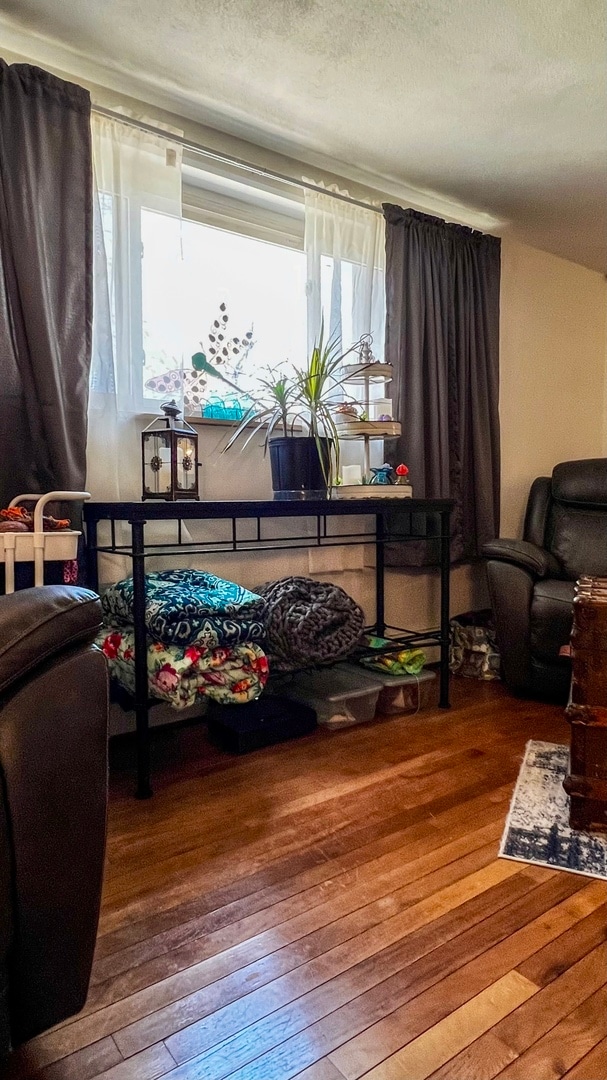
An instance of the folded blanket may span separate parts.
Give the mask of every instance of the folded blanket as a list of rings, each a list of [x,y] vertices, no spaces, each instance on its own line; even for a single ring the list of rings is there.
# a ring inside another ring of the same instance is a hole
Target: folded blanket
[[[155,572],[146,575],[146,595],[145,622],[150,638],[167,645],[185,645],[200,643],[210,648],[216,646],[234,646],[241,643],[263,641],[264,633],[263,621],[264,601],[257,595],[238,585],[202,571],[185,569]],[[133,578],[127,578],[109,587],[101,599],[108,622],[133,626]]]
[[[168,701],[175,708],[180,709],[193,705],[200,697],[205,696],[222,703],[246,703],[259,697],[268,678],[268,661],[262,650],[255,644],[236,646],[232,649],[219,648],[207,649],[196,644],[183,648],[176,646],[166,647],[157,642],[151,642],[147,649],[149,691],[151,696]],[[131,694],[135,693],[134,633],[132,628],[107,626],[98,636],[97,643],[108,660],[110,674]]]
[[[266,601],[265,620],[267,649],[273,669],[286,671],[343,658],[351,652],[358,642],[363,628],[364,618],[362,610],[346,592],[336,585],[319,582],[305,577],[288,577],[261,585],[258,590]]]

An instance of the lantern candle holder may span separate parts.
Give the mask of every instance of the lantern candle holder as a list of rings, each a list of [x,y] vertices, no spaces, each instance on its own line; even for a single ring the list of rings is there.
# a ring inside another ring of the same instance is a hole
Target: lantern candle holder
[[[173,400],[160,406],[164,415],[156,418],[142,433],[142,500],[155,499],[174,501],[189,499],[199,500],[198,459],[198,435],[194,428],[181,418],[181,411]]]

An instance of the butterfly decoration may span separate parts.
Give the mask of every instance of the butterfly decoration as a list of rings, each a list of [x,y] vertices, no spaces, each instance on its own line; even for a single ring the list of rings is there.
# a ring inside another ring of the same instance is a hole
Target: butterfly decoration
[[[189,369],[173,369],[146,381],[145,388],[155,393],[167,395],[183,391],[185,411],[189,413],[198,412],[206,398],[207,382],[210,372],[220,367],[225,373],[224,380],[234,386],[250,350],[254,344],[252,327],[241,337],[228,335],[227,329],[229,320],[226,303],[220,303],[218,316],[214,319],[208,332],[206,345],[201,342],[202,352],[195,354],[197,362]],[[207,355],[212,364],[212,369],[207,362]]]

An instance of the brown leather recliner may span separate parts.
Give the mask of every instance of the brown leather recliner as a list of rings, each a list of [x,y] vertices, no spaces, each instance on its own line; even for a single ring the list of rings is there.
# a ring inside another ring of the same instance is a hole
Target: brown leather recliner
[[[559,656],[560,648],[569,643],[572,625],[574,584],[580,576],[607,576],[607,459],[588,459],[557,464],[551,476],[536,478],[531,488],[525,516],[523,540],[498,539],[484,545],[483,554],[487,559],[487,574],[504,680],[509,689],[521,694],[564,702],[568,697],[571,673],[569,659]]]
[[[92,643],[103,619],[97,594],[68,586],[43,586],[0,597],[0,1051],[4,1052],[78,1011],[86,1000],[98,922],[106,835],[108,682],[105,658]]]

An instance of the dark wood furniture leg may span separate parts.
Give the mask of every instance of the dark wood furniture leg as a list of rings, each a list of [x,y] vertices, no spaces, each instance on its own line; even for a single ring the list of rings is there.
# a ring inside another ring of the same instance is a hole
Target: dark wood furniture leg
[[[570,772],[563,785],[570,797],[570,825],[573,829],[589,831],[607,831],[607,579],[587,578],[577,582],[571,639],[572,681],[570,702],[566,709],[566,716],[571,726]]]
[[[439,708],[450,708],[449,689],[450,611],[450,511],[440,512],[440,578],[441,582],[440,597],[440,681]]]

